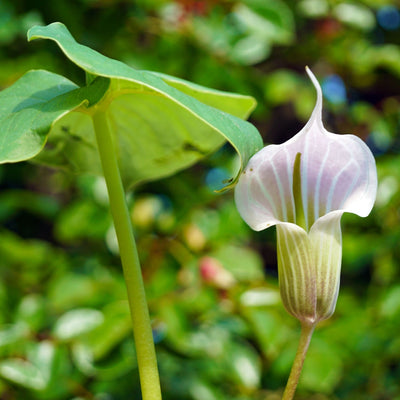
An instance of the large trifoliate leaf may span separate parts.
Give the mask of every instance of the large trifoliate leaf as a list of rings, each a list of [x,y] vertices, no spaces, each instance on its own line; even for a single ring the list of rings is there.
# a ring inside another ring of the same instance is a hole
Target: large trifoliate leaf
[[[253,153],[262,147],[262,141],[257,129],[240,118],[246,118],[255,106],[253,98],[213,90],[162,74],[136,70],[118,61],[106,57],[89,48],[77,43],[63,24],[54,23],[45,27],[34,27],[28,33],[28,39],[46,38],[55,41],[67,57],[86,72],[90,85],[80,88],[62,77],[48,73],[35,71],[28,73],[11,87],[0,93],[0,162],[14,162],[35,157],[36,161],[78,172],[101,173],[91,115],[100,110],[106,113],[111,126],[124,184],[130,186],[169,175],[192,164],[204,156],[216,150],[227,140],[239,154],[240,162],[239,174]],[[48,74],[48,84],[34,74]],[[9,105],[16,92],[20,95]]]

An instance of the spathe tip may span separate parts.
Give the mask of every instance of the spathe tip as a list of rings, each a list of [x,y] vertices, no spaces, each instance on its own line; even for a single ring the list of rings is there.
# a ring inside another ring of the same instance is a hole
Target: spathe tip
[[[315,88],[317,93],[317,97],[316,104],[313,111],[313,115],[319,114],[319,120],[321,120],[322,108],[322,98],[323,100],[322,90],[320,85],[317,79],[311,70],[308,66],[305,66],[305,68],[306,72],[313,84]]]

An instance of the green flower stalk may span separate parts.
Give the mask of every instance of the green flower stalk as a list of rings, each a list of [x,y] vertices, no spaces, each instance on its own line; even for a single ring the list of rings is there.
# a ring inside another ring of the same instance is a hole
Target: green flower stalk
[[[298,351],[283,399],[292,399],[313,331],[318,322],[328,318],[333,314],[339,290],[342,250],[340,219],[345,211],[364,217],[369,214],[375,201],[377,188],[377,175],[375,161],[370,150],[361,139],[353,135],[339,135],[328,132],[322,124],[322,92],[317,80],[310,70],[305,68],[317,91],[317,101],[311,117],[303,129],[291,139],[280,145],[266,146],[252,157],[240,178],[235,190],[235,201],[241,216],[252,229],[259,231],[277,225],[278,270],[280,291],[283,303],[288,312],[301,322],[302,334]]]

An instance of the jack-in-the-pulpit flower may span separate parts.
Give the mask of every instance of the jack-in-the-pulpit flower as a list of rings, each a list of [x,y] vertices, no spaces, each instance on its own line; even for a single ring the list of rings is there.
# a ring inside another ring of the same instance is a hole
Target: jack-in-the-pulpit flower
[[[310,70],[306,68],[307,72],[317,91],[317,101],[311,116],[304,128],[292,138],[283,144],[266,146],[252,157],[240,178],[235,190],[235,199],[240,215],[252,229],[259,231],[274,225],[277,225],[277,242],[279,283],[282,300],[288,312],[300,320],[303,324],[314,326],[320,321],[331,316],[335,308],[339,287],[342,253],[340,220],[343,213],[348,212],[364,217],[370,213],[375,200],[377,188],[377,177],[375,161],[371,152],[365,143],[359,138],[353,135],[341,135],[328,132],[322,124],[322,92],[317,80]]]

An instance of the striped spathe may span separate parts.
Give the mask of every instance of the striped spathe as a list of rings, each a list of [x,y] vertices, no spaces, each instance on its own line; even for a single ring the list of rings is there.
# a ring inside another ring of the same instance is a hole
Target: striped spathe
[[[300,132],[283,144],[266,146],[252,157],[241,176],[235,190],[235,201],[240,215],[252,229],[259,231],[277,224],[278,269],[281,297],[288,312],[303,322],[313,324],[330,316],[334,311],[339,288],[342,251],[340,220],[345,211],[364,217],[369,214],[375,201],[377,188],[377,175],[374,157],[366,144],[358,136],[335,134],[327,131],[322,124],[322,92],[319,83],[310,70],[305,68],[317,92],[317,102],[309,120]]]

